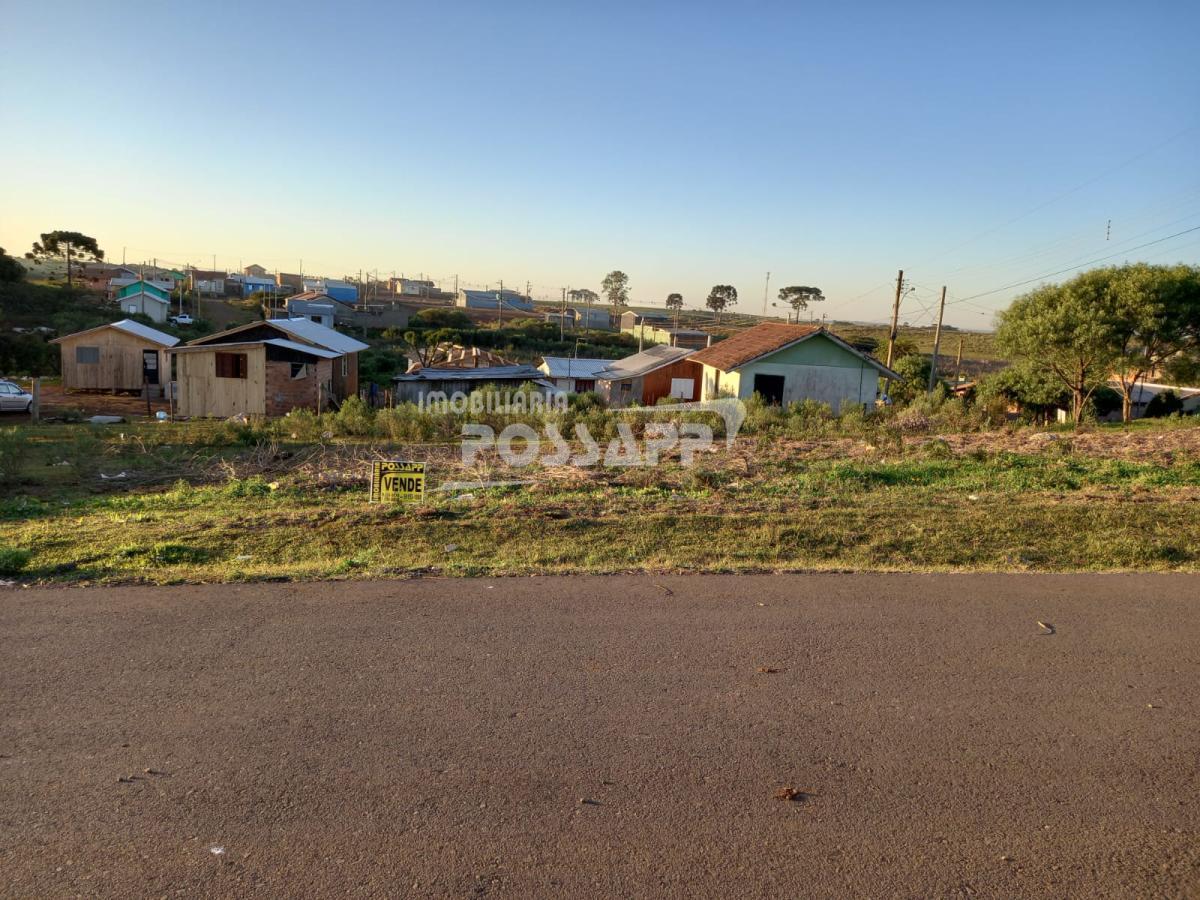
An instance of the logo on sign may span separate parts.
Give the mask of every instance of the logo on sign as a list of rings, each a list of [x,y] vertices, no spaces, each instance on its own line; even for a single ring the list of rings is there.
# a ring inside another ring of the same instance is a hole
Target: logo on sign
[[[425,464],[421,462],[377,461],[372,466],[370,502],[391,503],[405,501],[418,501],[423,498],[425,485]]]

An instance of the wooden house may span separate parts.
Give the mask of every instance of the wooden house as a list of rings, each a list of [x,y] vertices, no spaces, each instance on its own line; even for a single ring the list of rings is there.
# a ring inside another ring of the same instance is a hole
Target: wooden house
[[[621,360],[610,363],[607,367],[595,373],[596,390],[610,406],[619,407],[635,403],[646,406],[655,405],[662,397],[670,397],[685,401],[698,400],[700,369],[687,358],[696,351],[686,348],[655,345],[643,351]]]
[[[62,387],[68,390],[140,391],[148,387],[152,396],[160,395],[164,384],[169,381],[168,350],[178,343],[180,339],[127,319],[58,338],[51,342],[61,346]]]

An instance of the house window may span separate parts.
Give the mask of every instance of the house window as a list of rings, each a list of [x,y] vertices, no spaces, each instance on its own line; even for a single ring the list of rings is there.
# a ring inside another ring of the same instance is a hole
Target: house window
[[[100,355],[99,348],[94,346],[76,346],[75,360],[77,364],[98,364]]]
[[[632,381],[623,381],[619,383],[619,390],[622,395],[629,395],[632,391]]]
[[[129,314],[135,314],[138,312],[138,308],[136,304],[131,304],[127,305],[127,310]]]
[[[292,362],[291,365],[291,379],[305,379],[308,375],[308,364]]]
[[[247,362],[247,355],[243,353],[215,353],[216,376],[222,378],[236,378],[243,379],[247,378],[248,367]]]
[[[349,363],[347,357],[343,356],[341,360],[341,375],[346,378],[349,374]]]

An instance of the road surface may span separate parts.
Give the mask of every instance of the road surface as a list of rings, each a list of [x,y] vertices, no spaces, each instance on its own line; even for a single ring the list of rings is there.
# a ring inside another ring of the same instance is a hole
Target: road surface
[[[1184,576],[934,576],[832,575],[488,579],[103,589],[0,589],[0,885],[7,896],[390,895],[427,896],[1104,897],[1200,896],[1200,579]]]

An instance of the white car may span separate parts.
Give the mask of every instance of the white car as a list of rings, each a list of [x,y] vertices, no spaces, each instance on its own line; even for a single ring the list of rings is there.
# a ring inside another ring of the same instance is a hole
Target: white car
[[[193,317],[187,314],[179,314],[181,315],[174,316],[170,319],[176,326],[189,326],[194,323]]]
[[[29,412],[33,399],[32,395],[21,388],[13,382],[0,380],[0,411],[7,412],[13,411],[22,412]]]

